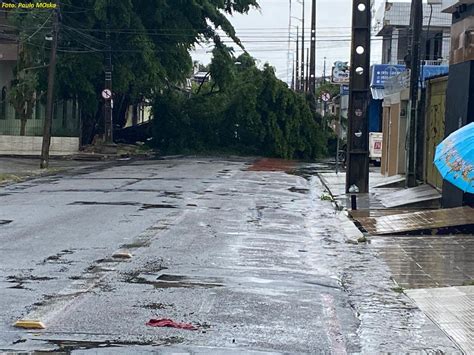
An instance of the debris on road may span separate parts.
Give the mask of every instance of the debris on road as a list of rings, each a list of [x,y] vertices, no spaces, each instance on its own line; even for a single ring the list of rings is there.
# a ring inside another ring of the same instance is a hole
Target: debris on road
[[[281,159],[269,158],[262,158],[264,159],[259,159],[254,162],[248,169],[250,171],[272,171],[276,172],[281,171],[290,171],[294,169],[296,165],[295,161]]]
[[[454,208],[418,211],[393,215],[388,215],[376,217],[360,217],[356,219],[363,229],[365,231],[372,235],[391,235],[411,233],[420,233],[421,231],[432,230],[434,235],[440,229],[445,229],[452,232],[454,227],[462,227],[471,226],[474,219],[474,209],[468,206]]]
[[[190,330],[198,330],[198,328],[193,325],[189,323],[182,323],[176,322],[170,319],[162,318],[164,319],[149,319],[151,320],[146,323],[147,326],[156,327],[170,327],[179,329]]]
[[[41,321],[37,320],[19,320],[15,322],[14,326],[19,328],[30,329],[44,329],[46,328],[44,324]]]
[[[124,250],[120,250],[116,252],[112,255],[113,258],[120,259],[128,259],[132,258],[132,254],[128,251]]]

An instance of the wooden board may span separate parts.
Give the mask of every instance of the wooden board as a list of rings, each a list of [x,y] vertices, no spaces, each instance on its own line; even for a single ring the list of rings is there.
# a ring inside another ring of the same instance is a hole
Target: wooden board
[[[392,193],[376,194],[376,195],[384,206],[387,208],[395,208],[405,206],[414,205],[416,204],[421,205],[425,204],[427,208],[428,207],[432,207],[433,203],[435,204],[441,199],[441,195],[436,189],[429,185],[425,184],[412,188],[396,191]]]
[[[369,234],[376,235],[389,235],[443,228],[464,226],[474,224],[474,209],[466,206],[457,208],[447,209],[428,210],[415,212],[392,215],[388,215],[377,217],[360,217],[356,219]]]

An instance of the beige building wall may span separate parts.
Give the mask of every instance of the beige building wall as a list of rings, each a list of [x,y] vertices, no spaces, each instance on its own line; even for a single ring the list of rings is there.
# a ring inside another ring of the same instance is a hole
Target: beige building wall
[[[451,28],[451,42],[450,65],[455,64],[467,61],[474,60],[474,16],[470,16],[461,21],[453,24]]]

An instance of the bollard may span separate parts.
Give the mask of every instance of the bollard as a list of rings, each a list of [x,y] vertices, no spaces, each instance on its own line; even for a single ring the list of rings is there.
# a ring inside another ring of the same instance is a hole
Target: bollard
[[[351,194],[351,209],[353,210],[357,210],[357,196],[353,194],[352,196]]]

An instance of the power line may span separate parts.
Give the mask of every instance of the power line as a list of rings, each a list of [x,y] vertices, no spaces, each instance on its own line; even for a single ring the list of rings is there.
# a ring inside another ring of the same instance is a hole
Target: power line
[[[25,41],[28,41],[43,28],[50,19],[53,13],[52,11],[50,14],[41,26],[32,34],[27,38],[26,37]]]

